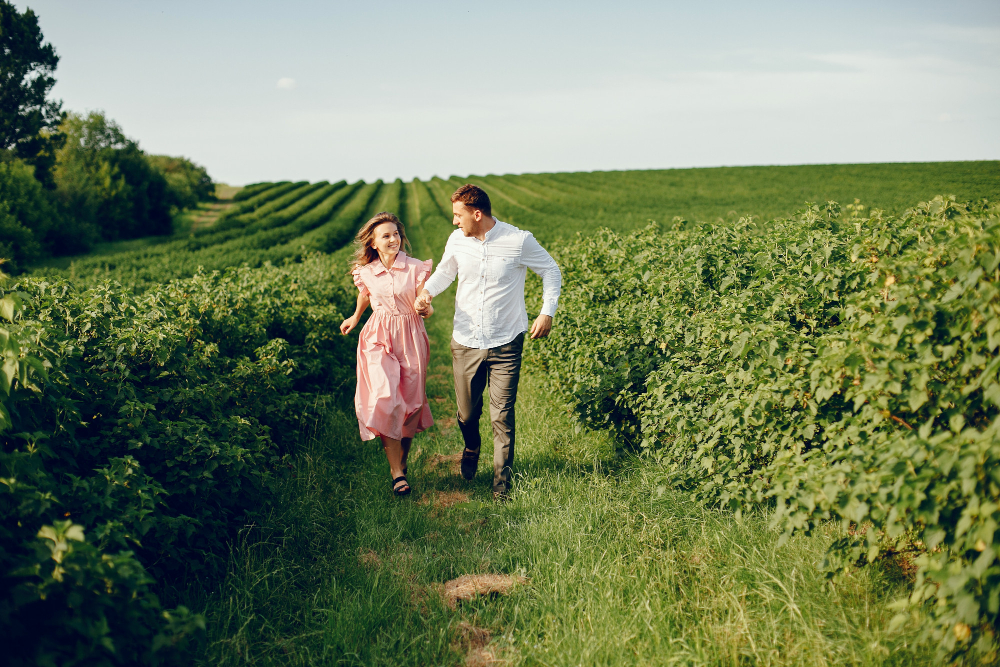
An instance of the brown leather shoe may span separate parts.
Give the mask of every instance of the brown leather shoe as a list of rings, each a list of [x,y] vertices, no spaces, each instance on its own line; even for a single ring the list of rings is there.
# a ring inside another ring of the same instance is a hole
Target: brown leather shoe
[[[463,452],[460,465],[461,474],[464,479],[471,481],[475,476],[477,471],[479,459],[479,453],[470,451],[466,449]]]

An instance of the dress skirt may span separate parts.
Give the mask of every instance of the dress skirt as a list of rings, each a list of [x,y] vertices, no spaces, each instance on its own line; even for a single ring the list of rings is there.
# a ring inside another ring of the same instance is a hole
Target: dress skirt
[[[357,357],[357,385],[355,404],[362,441],[384,436],[397,440],[411,437],[433,425],[433,418],[424,392],[429,358],[429,342],[422,318],[413,311],[395,314],[383,308],[376,308],[360,333]]]

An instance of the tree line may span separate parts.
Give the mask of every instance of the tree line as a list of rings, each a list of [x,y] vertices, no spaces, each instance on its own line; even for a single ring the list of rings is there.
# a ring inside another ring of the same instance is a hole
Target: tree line
[[[174,212],[214,199],[214,185],[205,168],[185,158],[147,154],[116,122],[97,110],[82,115],[63,110],[61,101],[49,99],[59,58],[51,44],[45,43],[36,15],[30,8],[21,13],[9,2],[0,0],[0,258],[6,259],[5,270],[15,273],[43,257],[88,252],[96,243],[171,233]]]

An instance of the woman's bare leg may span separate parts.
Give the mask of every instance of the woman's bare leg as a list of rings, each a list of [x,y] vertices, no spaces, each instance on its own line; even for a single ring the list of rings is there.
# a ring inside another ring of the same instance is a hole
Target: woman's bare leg
[[[407,466],[408,456],[412,445],[413,437],[409,438],[404,438],[400,441],[402,454],[401,459],[401,469],[406,470]]]
[[[400,440],[393,439],[386,436],[381,436],[384,451],[385,451],[390,468],[391,479],[395,479],[403,475],[402,469],[403,467],[403,450]],[[405,486],[402,482],[394,488],[398,490],[405,488]]]

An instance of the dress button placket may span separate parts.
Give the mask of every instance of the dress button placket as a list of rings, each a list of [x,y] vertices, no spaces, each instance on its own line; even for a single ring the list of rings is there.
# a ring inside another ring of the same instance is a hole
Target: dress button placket
[[[398,310],[396,306],[395,291],[395,284],[394,275],[391,267],[387,272],[390,280],[391,290],[391,307],[393,314],[398,314]]]

